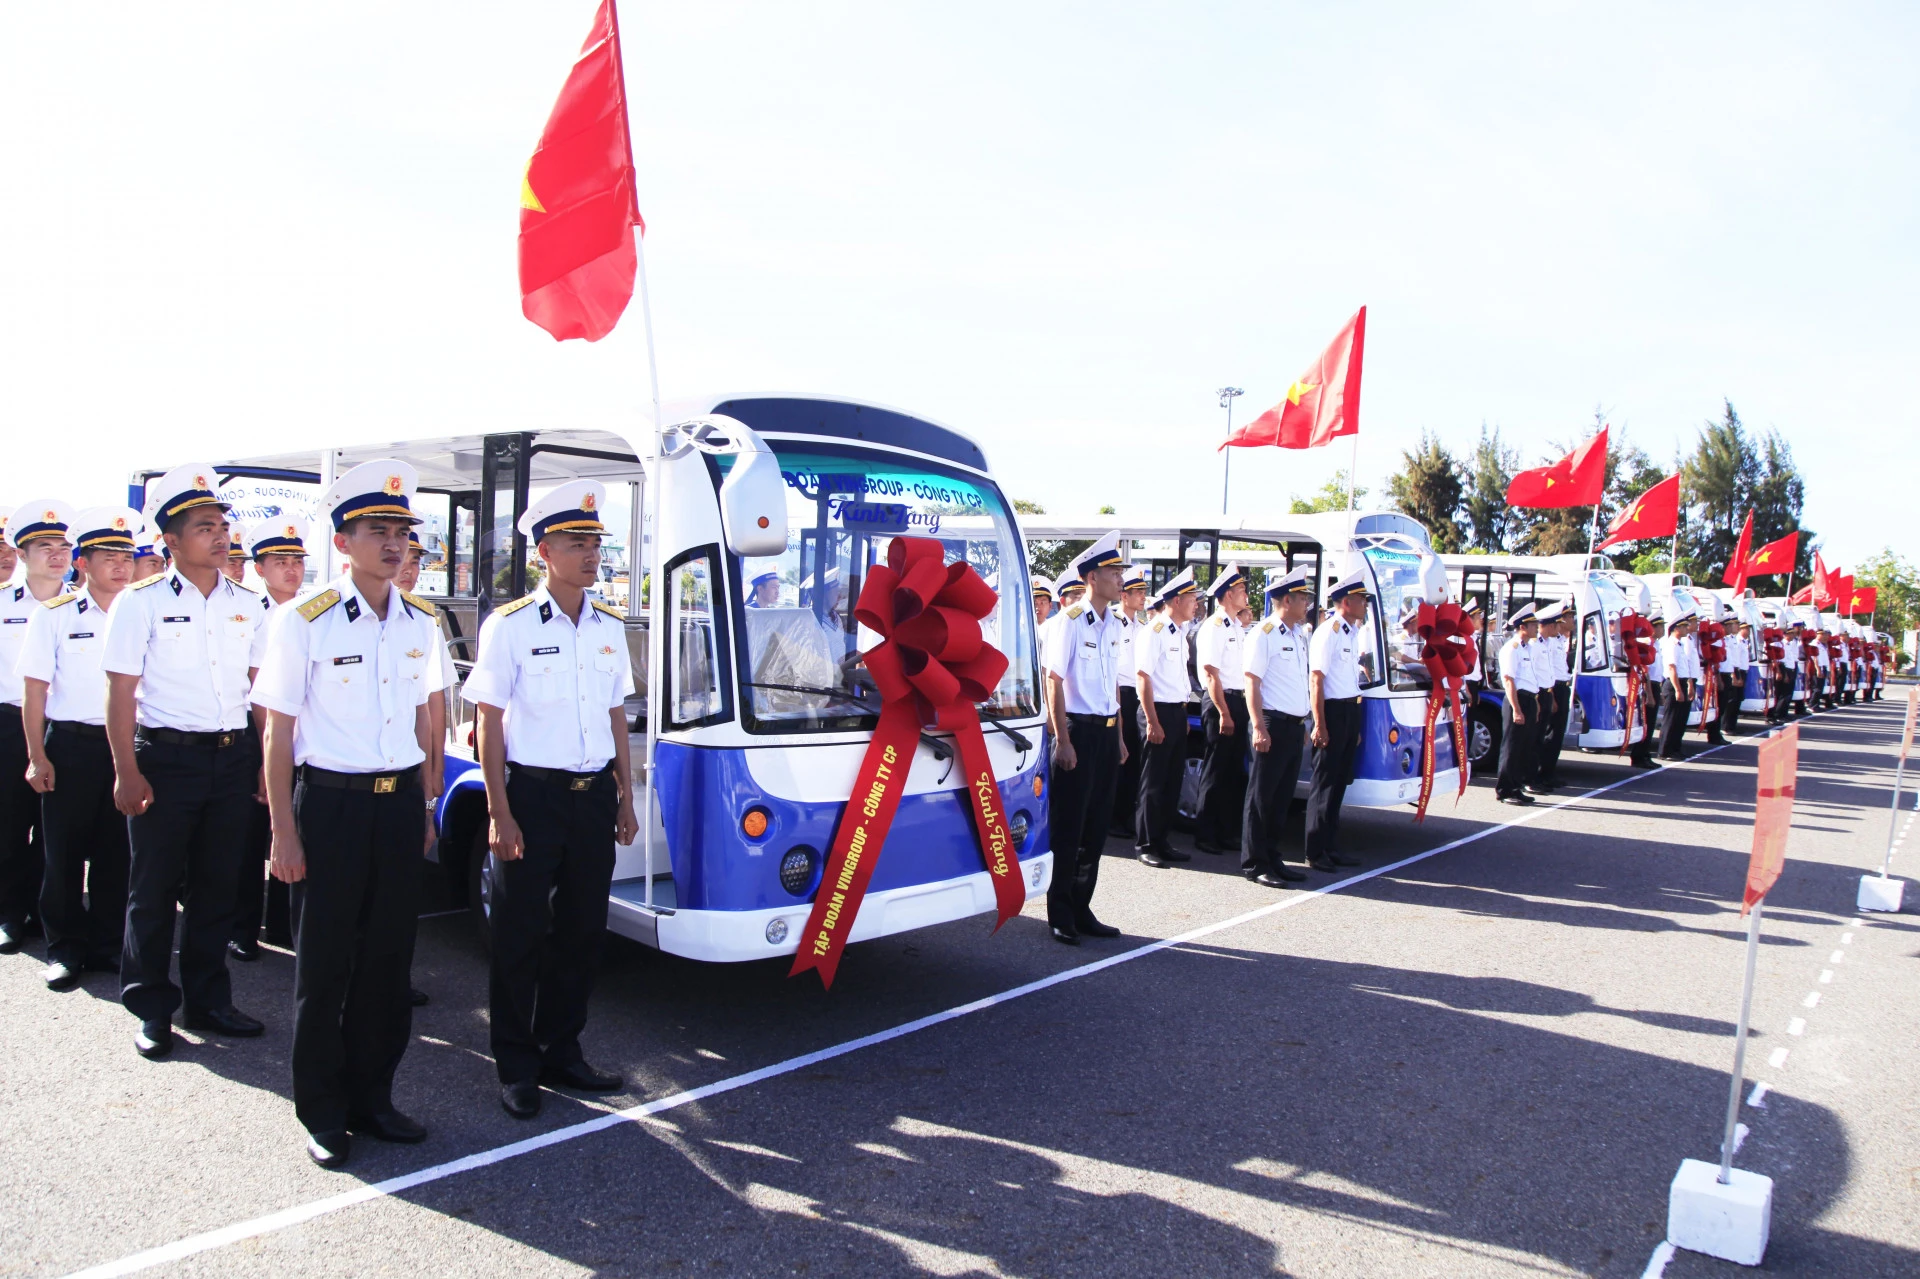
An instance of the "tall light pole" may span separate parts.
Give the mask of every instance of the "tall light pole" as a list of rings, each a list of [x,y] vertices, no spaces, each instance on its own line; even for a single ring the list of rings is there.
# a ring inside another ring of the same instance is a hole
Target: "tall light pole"
[[[1230,386],[1218,388],[1219,404],[1226,412],[1227,438],[1232,439],[1232,402],[1244,393],[1241,388]],[[1223,449],[1223,498],[1222,515],[1227,515],[1231,449]]]

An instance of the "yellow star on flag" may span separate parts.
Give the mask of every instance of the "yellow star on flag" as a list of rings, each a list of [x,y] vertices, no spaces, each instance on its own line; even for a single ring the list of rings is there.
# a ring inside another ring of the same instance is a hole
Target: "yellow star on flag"
[[[1545,481],[1546,487],[1551,488],[1556,481],[1554,477],[1548,476]]]
[[[1764,550],[1751,561],[1753,566],[1759,566],[1769,563],[1771,551]]]
[[[529,178],[530,174],[531,160],[523,174],[522,191],[520,197],[520,208],[543,213],[546,211],[531,187]]]
[[[1295,406],[1299,405],[1304,395],[1316,389],[1316,384],[1307,383],[1296,381],[1287,390],[1286,397],[1289,403]]]

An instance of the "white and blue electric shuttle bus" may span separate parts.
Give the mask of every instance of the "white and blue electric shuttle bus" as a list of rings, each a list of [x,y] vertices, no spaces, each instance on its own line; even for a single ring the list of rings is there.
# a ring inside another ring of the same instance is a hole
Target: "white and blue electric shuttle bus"
[[[537,585],[538,562],[516,524],[532,498],[562,481],[590,476],[609,487],[605,522],[636,586],[606,593],[627,611],[627,654],[639,692],[628,704],[633,764],[643,837],[618,851],[608,926],[627,937],[692,960],[735,961],[793,954],[881,704],[857,654],[878,641],[852,615],[866,573],[898,535],[930,536],[997,586],[1007,601],[981,624],[1011,663],[980,717],[1028,895],[1044,893],[1051,875],[1044,786],[1046,754],[1029,586],[1021,532],[978,444],[956,430],[907,413],[849,400],[798,395],[741,395],[681,404],[660,435],[573,429],[453,436],[229,459],[215,465],[222,477],[318,493],[353,464],[396,456],[419,470],[430,583],[457,677],[464,680],[484,616]],[[996,907],[949,734],[923,732],[900,805],[851,933],[854,942],[989,912]],[[438,807],[437,860],[484,930],[487,910],[487,822],[469,715],[455,688],[450,694],[445,790]],[[308,543],[316,579],[336,573],[324,518]],[[154,470],[136,474],[129,496],[137,508]]]
[[[1422,601],[1444,602],[1446,583],[1424,527],[1399,512],[1368,511],[1276,516],[1226,528],[1218,516],[1188,524],[1127,522],[1112,516],[1030,518],[1022,529],[1030,543],[1091,540],[1118,526],[1123,556],[1144,570],[1151,592],[1190,565],[1204,589],[1221,567],[1234,562],[1250,572],[1249,604],[1257,618],[1264,612],[1262,592],[1268,572],[1285,573],[1304,562],[1314,564],[1316,608],[1328,588],[1355,571],[1366,573],[1372,598],[1367,622],[1359,637],[1363,714],[1361,742],[1346,803],[1380,808],[1418,801],[1430,673],[1419,660],[1420,643],[1408,620]],[[1448,714],[1443,710],[1436,727],[1434,794],[1450,795],[1459,783]],[[1199,716],[1201,697],[1197,673],[1188,692],[1190,736],[1189,769],[1196,774],[1204,745]],[[1305,794],[1312,760],[1304,751],[1297,793]]]

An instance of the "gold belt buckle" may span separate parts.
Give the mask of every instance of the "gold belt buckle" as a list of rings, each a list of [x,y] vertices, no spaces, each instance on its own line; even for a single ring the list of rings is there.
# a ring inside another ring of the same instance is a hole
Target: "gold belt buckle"
[[[575,777],[570,780],[570,791],[583,792],[589,790],[593,777]]]
[[[1104,727],[1114,727],[1116,723],[1116,717],[1111,716],[1106,718]]]
[[[396,792],[398,776],[389,775],[376,777],[373,784],[373,794],[388,794]]]
[[[234,742],[236,734],[232,732],[222,732],[218,738],[216,744],[217,748],[225,748],[231,746]]]

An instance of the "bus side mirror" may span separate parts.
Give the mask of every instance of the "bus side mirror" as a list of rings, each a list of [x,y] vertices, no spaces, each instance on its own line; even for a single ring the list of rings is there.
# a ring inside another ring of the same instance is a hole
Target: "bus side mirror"
[[[777,457],[763,447],[749,447],[743,448],[720,486],[720,503],[724,530],[730,552],[743,557],[780,556],[787,548],[786,484]]]

